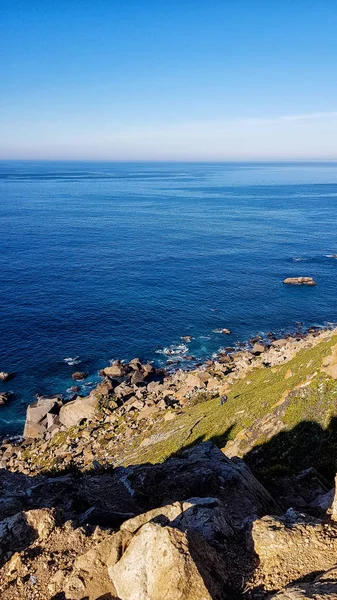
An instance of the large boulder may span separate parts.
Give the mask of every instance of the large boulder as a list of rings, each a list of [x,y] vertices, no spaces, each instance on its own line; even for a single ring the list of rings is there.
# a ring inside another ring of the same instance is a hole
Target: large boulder
[[[125,365],[119,361],[115,361],[111,366],[104,368],[103,372],[105,376],[113,377],[111,378],[117,377],[117,378],[125,376],[127,372],[127,369]]]
[[[132,493],[133,497],[138,499],[142,505],[143,511],[156,506],[187,500],[192,497],[218,498],[224,505],[230,525],[235,528],[240,528],[248,521],[271,512],[275,514],[279,509],[270,495],[266,490],[256,479],[242,460],[236,457],[231,459],[225,456],[222,451],[210,442],[205,442],[167,460],[163,463],[152,465],[148,464],[119,469],[115,470],[114,478],[122,480]]]
[[[84,420],[94,420],[96,411],[98,404],[98,399],[94,396],[89,396],[89,397],[77,399],[62,406],[59,415],[59,419],[61,424],[68,428],[77,425]]]
[[[290,583],[314,572],[325,571],[333,567],[337,561],[337,526],[302,514],[289,509],[285,515],[281,517],[266,516],[252,524],[251,534],[254,551],[258,555],[259,563],[255,576],[264,582],[267,589],[280,588]]]
[[[224,591],[227,583],[227,579],[223,561],[221,561],[212,548],[198,536],[187,534],[171,527],[166,527],[153,523],[145,523],[134,536],[121,558],[113,565],[109,566],[108,572],[119,597],[125,600],[222,600],[229,598]]]
[[[195,531],[209,543],[216,546],[220,543],[233,536],[233,530],[228,521],[225,509],[222,503],[217,498],[192,498],[182,502],[176,502],[170,505],[163,506],[141,514],[126,521],[121,526],[121,530],[134,533],[147,522],[155,522],[164,525],[169,525],[183,531]]]
[[[40,398],[35,402],[27,407],[25,427],[24,428],[23,437],[28,438],[37,438],[42,437],[46,430],[47,422],[46,418],[48,413],[57,414],[61,405],[61,401],[56,398]]]

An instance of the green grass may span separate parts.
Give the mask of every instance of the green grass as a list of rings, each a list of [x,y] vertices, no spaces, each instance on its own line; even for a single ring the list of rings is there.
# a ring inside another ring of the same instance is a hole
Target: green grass
[[[228,395],[228,402],[220,407],[218,398],[190,407],[172,421],[156,423],[152,435],[161,435],[164,439],[144,447],[139,447],[142,438],[136,437],[122,464],[133,464],[143,462],[159,462],[187,447],[201,441],[212,440],[222,449],[228,440],[234,440],[237,435],[244,430],[251,428],[258,445],[269,440],[259,435],[258,424],[264,417],[277,411],[276,405],[282,397],[304,382],[317,371],[309,386],[310,392],[303,397],[297,393],[288,399],[282,419],[285,430],[290,430],[304,420],[314,421],[326,428],[331,418],[337,415],[336,402],[337,384],[319,372],[323,359],[331,353],[331,347],[337,343],[337,335],[328,340],[324,340],[314,347],[302,350],[290,361],[281,366],[273,368],[259,368],[234,384]],[[324,393],[319,392],[319,386],[324,382]],[[250,444],[243,450],[242,455],[250,450]],[[292,374],[289,378],[284,377],[289,370]],[[164,437],[170,432],[170,437]]]
[[[163,415],[168,413],[160,413],[151,427],[146,426],[126,441],[122,439],[114,450],[113,463],[126,465],[148,462],[160,462],[184,449],[202,441],[211,440],[221,448],[235,439],[235,450],[261,472],[265,469],[272,473],[294,470],[295,466],[306,468],[308,461],[330,472],[334,453],[334,445],[337,441],[337,428],[334,424],[337,416],[337,382],[320,372],[323,359],[331,353],[331,347],[337,343],[337,334],[329,339],[323,339],[316,346],[302,350],[290,361],[281,366],[270,368],[259,367],[234,383],[228,394],[228,400],[225,405],[219,406],[219,398],[198,402],[186,408],[171,421],[165,421]],[[73,428],[55,436],[49,446],[55,449],[80,435],[81,428]],[[103,449],[115,435],[101,427],[99,443]],[[45,456],[36,455],[34,459],[35,467],[43,469],[48,461]],[[122,416],[114,430],[123,435],[126,424]],[[298,388],[308,380],[310,385]],[[57,464],[62,460],[57,458]],[[324,467],[329,462],[329,468]]]

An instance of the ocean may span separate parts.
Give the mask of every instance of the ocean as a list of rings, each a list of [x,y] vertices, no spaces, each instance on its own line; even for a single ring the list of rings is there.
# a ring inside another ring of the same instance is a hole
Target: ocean
[[[8,404],[0,407],[0,437],[22,433],[27,404],[33,402],[35,394],[69,393],[74,370],[88,371],[89,377],[81,387],[81,393],[86,394],[98,380],[97,371],[114,358],[130,359],[136,356],[163,366],[168,359],[175,366],[193,364],[182,359],[191,354],[197,363],[221,349],[259,333],[292,331],[300,321],[306,325],[323,325],[337,321],[337,237],[336,231],[337,163],[129,163],[0,161],[0,371],[16,372],[16,378],[6,383],[0,383],[0,391],[13,391],[14,397]],[[295,287],[282,285],[285,276],[314,276],[317,287]],[[231,329],[231,335],[215,333],[215,328]],[[183,343],[182,336],[193,336],[191,343]]]

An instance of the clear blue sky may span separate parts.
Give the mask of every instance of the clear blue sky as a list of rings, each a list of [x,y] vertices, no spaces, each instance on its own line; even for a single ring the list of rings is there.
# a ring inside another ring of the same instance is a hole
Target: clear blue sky
[[[337,159],[337,2],[333,0],[210,0],[206,2],[191,0],[0,0],[0,158],[27,158],[185,160],[290,159]]]

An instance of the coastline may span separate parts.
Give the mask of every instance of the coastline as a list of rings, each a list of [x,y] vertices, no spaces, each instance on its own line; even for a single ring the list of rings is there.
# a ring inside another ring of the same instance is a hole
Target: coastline
[[[73,436],[83,438],[75,455],[71,452],[62,460],[64,468],[71,467],[85,468],[107,464],[111,461],[111,453],[105,446],[100,452],[98,447],[83,454],[83,450],[91,443],[90,437],[93,430],[101,430],[108,434],[108,446],[114,454],[114,464],[123,464],[123,452],[116,460],[117,448],[141,434],[144,448],[158,441],[153,430],[157,421],[169,423],[195,406],[211,402],[221,403],[220,398],[226,402],[228,393],[239,380],[260,369],[272,370],[292,360],[301,350],[315,347],[320,342],[331,338],[335,331],[332,327],[310,327],[305,331],[301,329],[278,339],[270,332],[263,338],[257,335],[246,342],[238,342],[236,347],[230,347],[198,365],[190,365],[187,360],[185,367],[172,370],[157,368],[149,363],[142,363],[136,358],[127,363],[117,360],[99,372],[101,380],[86,397],[76,395],[72,400],[64,401],[60,394],[43,397],[39,396],[36,402],[28,406],[24,435],[14,439],[4,439],[0,447],[0,467],[21,470],[28,467],[22,463],[22,452],[41,453],[38,469],[53,470],[53,462],[49,462],[49,450],[59,444],[63,439]],[[32,464],[28,468],[28,473],[35,469]],[[84,432],[89,432],[89,438]]]

